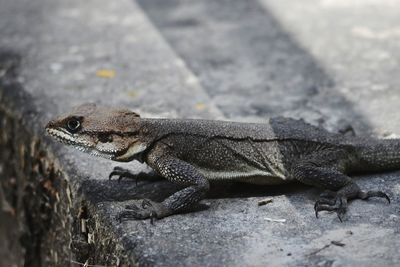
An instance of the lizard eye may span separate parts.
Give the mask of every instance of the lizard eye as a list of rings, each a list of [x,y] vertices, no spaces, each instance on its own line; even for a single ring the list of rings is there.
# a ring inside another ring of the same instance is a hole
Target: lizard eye
[[[75,133],[80,128],[80,124],[79,120],[75,119],[72,119],[68,120],[67,124],[67,128],[71,133]]]

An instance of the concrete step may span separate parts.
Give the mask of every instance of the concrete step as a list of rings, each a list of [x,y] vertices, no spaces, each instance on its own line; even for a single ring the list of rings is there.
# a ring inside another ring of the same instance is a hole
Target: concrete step
[[[347,220],[343,224],[332,214],[321,214],[319,221],[314,216],[313,205],[320,191],[299,185],[267,187],[227,185],[215,185],[208,199],[202,202],[210,207],[197,212],[172,216],[151,224],[147,221],[115,222],[115,216],[130,200],[144,197],[161,200],[176,190],[175,186],[165,182],[108,181],[107,176],[115,164],[83,154],[55,143],[44,136],[43,127],[48,120],[78,104],[88,101],[106,105],[129,107],[145,116],[209,118],[261,121],[267,116],[282,114],[299,117],[336,131],[349,121],[358,132],[382,132],[384,124],[377,123],[378,115],[371,123],[369,114],[360,109],[375,100],[372,111],[392,112],[386,117],[395,121],[394,103],[397,80],[392,78],[397,67],[395,63],[385,67],[386,75],[381,73],[381,64],[370,65],[370,73],[363,66],[378,61],[374,58],[357,64],[363,57],[354,57],[355,64],[347,75],[345,67],[350,65],[344,52],[347,44],[353,55],[365,53],[367,48],[396,47],[396,39],[387,33],[384,42],[371,38],[370,46],[354,45],[354,38],[345,39],[338,45],[334,36],[343,36],[352,23],[358,27],[360,21],[354,18],[353,6],[340,1],[306,1],[301,5],[295,1],[176,1],[169,0],[123,1],[0,0],[0,172],[1,178],[0,203],[1,207],[0,232],[5,238],[0,241],[1,265],[60,266],[85,264],[111,266],[299,266],[398,265],[400,260],[398,235],[400,194],[397,173],[361,177],[357,182],[365,189],[381,189],[392,196],[392,205],[377,201],[351,203]],[[361,77],[367,84],[389,84],[389,95],[376,93],[376,86],[366,86],[361,95],[352,77]],[[394,20],[372,15],[377,4],[370,0],[363,14],[380,25],[394,25]],[[258,208],[257,202],[272,195],[273,203]],[[389,14],[396,12],[389,2],[378,6]],[[136,162],[122,166],[139,171],[146,168]],[[346,22],[346,27],[336,27],[337,16]],[[370,36],[367,31],[358,29],[358,34]],[[349,90],[342,90],[342,85],[348,86]]]

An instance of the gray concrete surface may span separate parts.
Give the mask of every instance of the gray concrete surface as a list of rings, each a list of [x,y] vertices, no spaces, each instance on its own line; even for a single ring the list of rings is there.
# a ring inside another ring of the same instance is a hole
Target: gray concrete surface
[[[1,180],[0,203],[2,207],[1,231],[9,236],[0,242],[2,264],[29,262],[32,266],[79,265],[75,262],[109,266],[306,266],[396,266],[400,264],[400,197],[399,172],[361,176],[356,179],[363,188],[384,190],[392,197],[391,206],[379,200],[355,201],[351,204],[346,222],[340,223],[334,214],[324,213],[316,220],[312,207],[320,191],[300,185],[261,187],[216,184],[208,199],[203,201],[209,208],[197,212],[173,216],[156,222],[154,226],[146,221],[116,222],[113,217],[131,199],[146,197],[161,199],[177,189],[167,182],[140,182],[137,186],[131,181],[107,181],[108,173],[115,164],[85,155],[51,142],[43,133],[43,127],[49,118],[80,103],[90,101],[102,104],[126,106],[147,116],[208,118],[260,121],[267,116],[282,114],[299,117],[336,131],[351,123],[359,134],[387,135],[400,132],[396,110],[399,81],[396,74],[399,68],[397,4],[393,1],[256,1],[174,1],[170,0],[122,1],[0,0],[0,54]],[[99,77],[96,72],[104,69],[113,70],[116,75],[111,78]],[[266,197],[273,197],[273,203],[258,208],[257,202]],[[123,166],[139,170],[146,167],[135,162]],[[21,242],[9,241],[16,234]],[[268,219],[284,219],[286,222],[273,222]],[[38,199],[37,191],[45,196]]]

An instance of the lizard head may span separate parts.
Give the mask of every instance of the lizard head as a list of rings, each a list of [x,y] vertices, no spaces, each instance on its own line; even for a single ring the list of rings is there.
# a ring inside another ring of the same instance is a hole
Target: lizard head
[[[146,145],[139,136],[140,134],[140,119],[138,114],[126,109],[116,109],[104,107],[98,107],[94,104],[84,104],[77,107],[70,113],[50,121],[46,127],[47,133],[59,141],[65,144],[70,145],[81,151],[94,155],[117,161],[129,161],[133,159],[146,149]]]

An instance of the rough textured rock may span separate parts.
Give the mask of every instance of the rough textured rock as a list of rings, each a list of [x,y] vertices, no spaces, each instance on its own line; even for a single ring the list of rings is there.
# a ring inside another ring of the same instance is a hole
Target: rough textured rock
[[[320,124],[337,131],[351,122],[359,135],[370,132],[382,135],[400,131],[396,112],[398,95],[397,31],[396,3],[392,1],[301,1],[250,0],[246,1],[186,1],[170,0],[122,1],[0,0],[0,203],[0,262],[2,266],[61,266],[83,264],[114,266],[347,266],[399,265],[400,203],[400,182],[398,172],[357,177],[358,183],[365,189],[378,189],[388,192],[392,199],[391,206],[380,200],[355,201],[351,204],[347,220],[341,224],[334,214],[322,213],[319,220],[314,217],[313,204],[320,191],[296,184],[285,186],[262,187],[228,184],[214,184],[210,197],[202,202],[210,208],[166,218],[152,225],[147,221],[116,222],[114,216],[127,203],[144,197],[160,200],[177,189],[166,181],[150,182],[108,181],[107,177],[114,164],[104,160],[90,157],[52,142],[44,135],[43,128],[48,119],[83,102],[125,106],[148,116],[234,119],[260,122],[267,116],[281,114],[302,117],[315,124]],[[256,202],[272,196],[273,202],[259,208]],[[138,171],[147,168],[137,163],[123,165]]]

